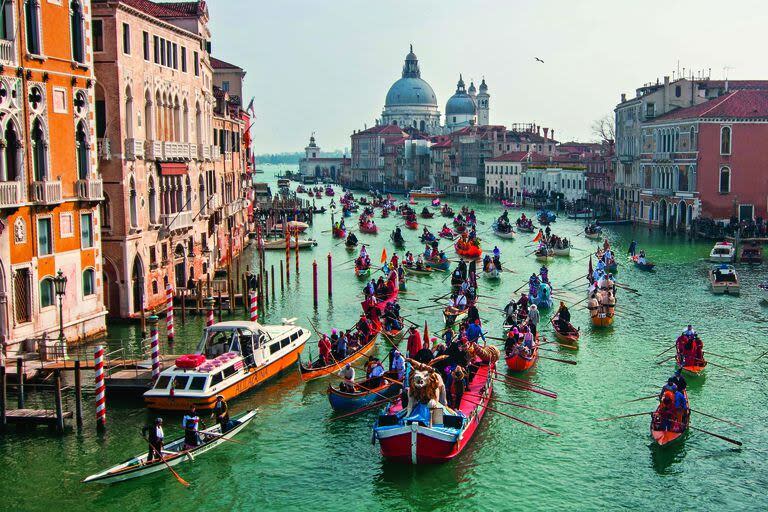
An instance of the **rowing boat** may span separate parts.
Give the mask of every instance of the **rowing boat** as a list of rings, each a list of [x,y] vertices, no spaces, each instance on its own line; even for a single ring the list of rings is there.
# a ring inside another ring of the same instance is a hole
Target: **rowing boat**
[[[418,276],[426,276],[431,275],[434,271],[427,267],[418,268],[414,265],[409,265],[403,264],[403,267],[406,274]]]
[[[500,231],[496,228],[494,227],[493,229],[493,233],[500,238],[505,239],[514,239],[515,233],[510,227],[510,231],[506,232]]]
[[[363,268],[359,267],[356,266],[354,270],[355,272],[355,276],[359,279],[367,279],[370,275],[371,270],[370,267]]]
[[[645,271],[653,271],[656,265],[653,263],[647,261],[641,263],[639,260],[637,255],[629,257],[629,260],[633,262],[634,266],[640,270]]]
[[[333,358],[333,363],[325,365],[320,363],[320,358],[314,362],[310,361],[306,364],[300,360],[299,369],[302,381],[309,381],[324,377],[330,374],[341,370],[345,364],[350,363],[350,364],[359,359],[366,356],[374,347],[380,327],[374,324],[374,329],[368,341],[342,359],[337,360]]]
[[[257,414],[257,410],[250,410],[231,420],[230,428],[222,433],[220,423],[199,432],[202,441],[198,446],[186,448],[183,436],[167,444],[162,448],[163,459],[148,460],[147,453],[135,456],[121,463],[103,471],[89,476],[82,481],[86,483],[94,483],[109,484],[127,480],[166,470],[168,466],[175,466],[185,461],[192,461],[197,456],[225,442],[244,429]]]
[[[556,315],[550,320],[554,330],[556,339],[570,345],[578,345],[580,335],[580,331],[573,326],[569,321],[567,330],[561,330],[559,326],[558,315]]]
[[[414,220],[406,220],[405,223],[406,228],[414,230],[418,228],[418,222]]]
[[[554,247],[552,248],[554,255],[554,256],[565,257],[570,256],[570,248],[571,250],[570,244],[569,246],[562,248]]]
[[[483,277],[487,279],[493,280],[497,280],[501,278],[501,274],[502,272],[501,270],[497,268],[493,268],[493,269],[486,271],[483,272]]]
[[[535,256],[537,261],[545,262],[549,262],[554,260],[554,255],[555,257],[554,250],[551,248],[547,247],[543,249],[537,249],[535,252]]]
[[[468,259],[474,259],[476,260],[480,258],[482,254],[482,249],[477,245],[469,243],[464,242],[460,240],[455,243],[454,245],[456,253],[463,258]]]
[[[445,325],[449,326],[454,324],[457,321],[463,318],[467,315],[468,311],[468,306],[463,309],[458,309],[452,306],[446,306],[443,311]]]
[[[336,228],[335,226],[332,230],[332,234],[333,238],[346,238],[346,230],[341,228]]]
[[[377,234],[378,232],[378,227],[375,223],[371,222],[367,222],[369,223],[360,223],[359,225],[359,229],[361,233],[372,234]]]
[[[401,393],[402,387],[401,383],[396,380],[398,376],[397,371],[387,371],[382,378],[367,379],[355,385],[355,391],[351,392],[342,390],[331,385],[327,389],[328,398],[331,406],[335,411],[352,411],[360,409],[379,401],[394,397]]]
[[[373,425],[374,438],[379,440],[382,456],[393,461],[412,464],[439,463],[447,462],[461,453],[473,437],[490,401],[493,388],[492,376],[496,367],[476,360],[477,370],[466,388],[456,411],[440,404],[433,409],[424,404],[415,404],[410,417],[406,417],[408,412],[399,400],[387,406]]]
[[[406,242],[402,236],[398,238],[395,237],[395,232],[390,233],[390,239],[392,242],[395,248],[401,248],[405,247]]]
[[[530,369],[536,362],[538,358],[539,341],[537,335],[534,340],[532,353],[528,356],[518,353],[506,356],[505,359],[507,366],[511,371],[518,372],[524,372]]]
[[[655,443],[661,447],[666,446],[681,441],[688,430],[690,422],[690,410],[675,411],[674,417],[670,419],[671,428],[664,430],[661,429],[662,418],[660,412],[663,405],[660,403],[655,411],[652,415],[650,429],[652,437]],[[683,391],[687,403],[688,401],[687,391]]]

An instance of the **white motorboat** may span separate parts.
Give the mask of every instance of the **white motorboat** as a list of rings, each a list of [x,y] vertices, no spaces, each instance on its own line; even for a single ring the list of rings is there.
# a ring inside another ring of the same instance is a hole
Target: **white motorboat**
[[[734,245],[730,242],[724,241],[716,243],[710,253],[709,258],[711,262],[718,263],[731,263],[735,260],[736,252]]]
[[[725,264],[722,264],[709,271],[710,286],[713,293],[717,294],[740,295],[740,285],[738,276],[733,266]]]

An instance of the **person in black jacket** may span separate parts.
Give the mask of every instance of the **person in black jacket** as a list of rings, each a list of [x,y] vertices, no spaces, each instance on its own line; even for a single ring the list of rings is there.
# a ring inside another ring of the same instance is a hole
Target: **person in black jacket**
[[[158,417],[152,426],[146,426],[142,428],[142,435],[148,442],[149,446],[147,458],[148,463],[154,460],[159,460],[162,458],[162,454],[164,439],[164,434],[162,426],[163,421],[162,418]]]

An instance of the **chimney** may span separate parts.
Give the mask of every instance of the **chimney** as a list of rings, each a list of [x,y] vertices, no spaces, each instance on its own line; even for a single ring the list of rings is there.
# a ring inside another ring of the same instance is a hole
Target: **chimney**
[[[626,93],[622,93],[621,96],[621,103],[626,102]]]
[[[554,137],[554,129],[552,129],[550,133],[551,135],[551,137],[553,141],[555,140]]]
[[[548,135],[548,133],[549,129],[545,127],[544,130],[544,136],[545,142],[546,142]]]
[[[537,126],[537,135],[541,135],[541,127],[539,126]]]

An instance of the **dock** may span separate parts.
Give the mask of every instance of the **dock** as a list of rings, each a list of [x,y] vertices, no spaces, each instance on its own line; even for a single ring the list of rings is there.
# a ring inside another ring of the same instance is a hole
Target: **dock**
[[[6,424],[29,425],[45,425],[51,427],[55,427],[60,420],[55,410],[49,409],[12,409],[5,412]],[[69,419],[73,418],[73,412],[67,411],[62,413],[62,419]]]

